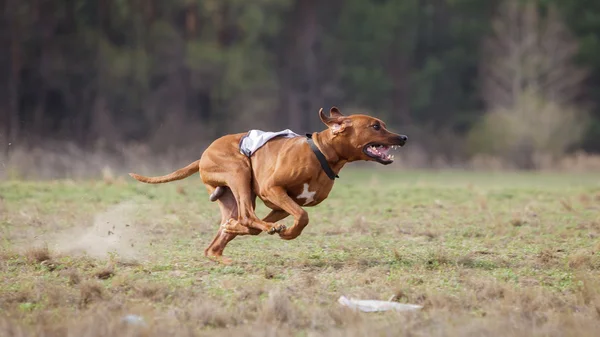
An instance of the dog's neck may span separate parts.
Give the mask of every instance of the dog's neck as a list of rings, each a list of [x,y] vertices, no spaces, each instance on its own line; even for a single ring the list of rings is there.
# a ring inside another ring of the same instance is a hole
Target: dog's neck
[[[334,136],[331,131],[329,129],[322,131],[313,133],[312,138],[315,143],[325,157],[329,165],[336,175],[338,174],[346,163],[349,161],[347,158],[343,158],[336,149],[335,146]]]

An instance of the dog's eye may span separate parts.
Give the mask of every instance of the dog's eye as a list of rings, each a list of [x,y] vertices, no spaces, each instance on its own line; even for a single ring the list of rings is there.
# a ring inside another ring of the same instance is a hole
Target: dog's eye
[[[375,124],[374,123],[373,128],[378,131],[379,129],[380,131],[381,127],[379,124]]]

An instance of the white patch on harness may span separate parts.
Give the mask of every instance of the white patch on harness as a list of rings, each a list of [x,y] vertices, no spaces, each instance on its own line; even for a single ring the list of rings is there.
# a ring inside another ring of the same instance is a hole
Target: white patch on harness
[[[288,138],[297,137],[301,136],[288,129],[276,132],[267,132],[259,130],[250,130],[241,140],[239,146],[241,153],[249,157],[261,147],[270,140],[276,137],[281,137]]]
[[[310,184],[306,183],[303,186],[303,190],[301,194],[297,196],[297,199],[306,199],[306,200],[303,205],[307,205],[312,202],[314,201],[314,196],[316,193],[316,191],[312,192],[308,191],[309,185]]]

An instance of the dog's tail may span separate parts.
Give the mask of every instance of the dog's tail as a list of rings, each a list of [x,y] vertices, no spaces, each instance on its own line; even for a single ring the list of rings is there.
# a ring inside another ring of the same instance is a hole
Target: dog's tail
[[[167,175],[156,177],[147,177],[135,174],[136,173],[129,173],[130,176],[137,180],[141,182],[152,184],[156,184],[169,182],[179,180],[186,178],[199,171],[199,164],[200,160],[198,160],[185,167],[178,170]]]

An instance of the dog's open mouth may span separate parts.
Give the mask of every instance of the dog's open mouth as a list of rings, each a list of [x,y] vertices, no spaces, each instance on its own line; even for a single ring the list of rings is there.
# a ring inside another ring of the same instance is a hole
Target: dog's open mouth
[[[390,146],[379,144],[369,144],[363,148],[364,153],[368,156],[383,164],[391,164],[394,160],[394,155],[390,154],[389,150],[398,148],[401,145],[396,145]]]

